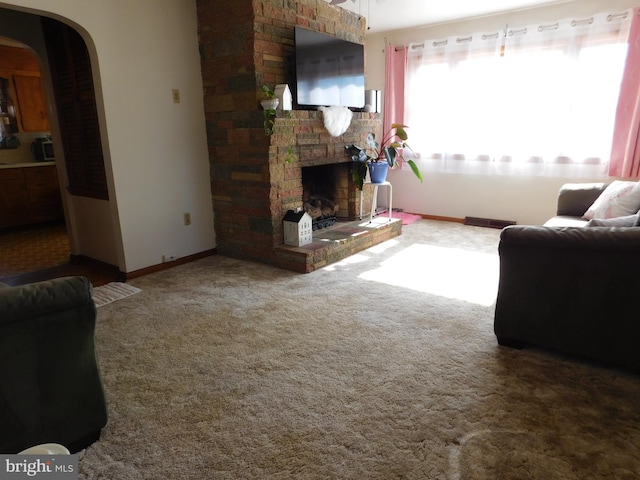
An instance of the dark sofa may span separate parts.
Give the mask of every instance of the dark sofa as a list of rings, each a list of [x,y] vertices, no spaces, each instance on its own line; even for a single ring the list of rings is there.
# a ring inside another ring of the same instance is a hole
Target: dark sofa
[[[92,286],[88,279],[81,277],[67,277],[21,286],[0,288],[0,453],[16,453],[34,445],[45,443],[60,443],[73,453],[96,441],[107,421],[106,403],[94,347],[94,336],[96,309],[92,296]]]
[[[494,318],[494,330],[500,345],[519,347],[529,344],[636,370],[640,368],[640,319],[635,303],[635,295],[640,289],[640,275],[637,267],[640,263],[640,227],[580,226],[588,223],[580,218],[604,188],[604,184],[573,185],[564,186],[559,193],[557,215],[543,226],[509,226],[502,230],[499,246],[500,264],[500,278]]]

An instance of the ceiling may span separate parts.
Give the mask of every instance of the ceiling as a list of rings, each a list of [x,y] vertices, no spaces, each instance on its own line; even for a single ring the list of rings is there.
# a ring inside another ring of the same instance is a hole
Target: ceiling
[[[345,8],[361,15],[367,19],[368,33],[378,33],[391,30],[411,28],[475,17],[483,16],[505,12],[573,1],[572,0],[413,0],[324,0],[330,3]]]

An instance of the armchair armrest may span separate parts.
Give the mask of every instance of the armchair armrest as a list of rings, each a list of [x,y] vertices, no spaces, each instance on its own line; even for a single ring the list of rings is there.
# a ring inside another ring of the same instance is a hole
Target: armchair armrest
[[[557,205],[557,216],[563,216],[582,217],[586,211],[600,195],[608,185],[605,183],[568,183],[563,185],[559,191]]]
[[[34,445],[46,443],[59,443],[74,453],[97,440],[107,420],[106,402],[95,351],[95,327],[97,312],[92,296],[92,286],[87,278],[78,276],[0,289],[0,396],[0,452],[16,453]]]
[[[86,307],[95,311],[95,305],[92,299],[93,289],[89,280],[84,277],[66,277],[19,286],[0,289],[0,324],[19,321],[40,316],[81,307]]]

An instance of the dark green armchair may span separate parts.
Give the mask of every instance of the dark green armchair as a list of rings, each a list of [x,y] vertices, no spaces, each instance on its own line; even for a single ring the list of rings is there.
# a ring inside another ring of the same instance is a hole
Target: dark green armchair
[[[31,446],[44,443],[60,443],[75,453],[99,439],[101,431],[107,421],[106,402],[94,346],[94,334],[97,311],[92,298],[93,289],[89,280],[83,277],[66,277],[21,286],[0,288],[0,453],[16,453]]]

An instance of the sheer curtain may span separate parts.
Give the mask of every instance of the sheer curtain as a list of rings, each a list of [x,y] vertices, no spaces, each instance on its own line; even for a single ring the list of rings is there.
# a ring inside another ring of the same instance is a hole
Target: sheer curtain
[[[626,54],[631,11],[615,14],[604,14],[582,19],[569,19],[546,25],[531,25],[428,42],[410,46],[408,59],[407,108],[406,121],[412,128],[412,147],[423,157],[439,162],[443,171],[589,177],[606,175],[617,101]]]
[[[441,163],[443,169],[469,168],[470,164],[464,165],[461,160],[487,160],[496,126],[495,116],[499,115],[494,106],[494,99],[499,93],[499,85],[495,80],[495,70],[499,68],[498,64],[502,39],[502,31],[441,39],[408,46],[408,53],[406,107],[405,116],[406,122],[411,128],[411,147],[422,157],[431,158]]]

